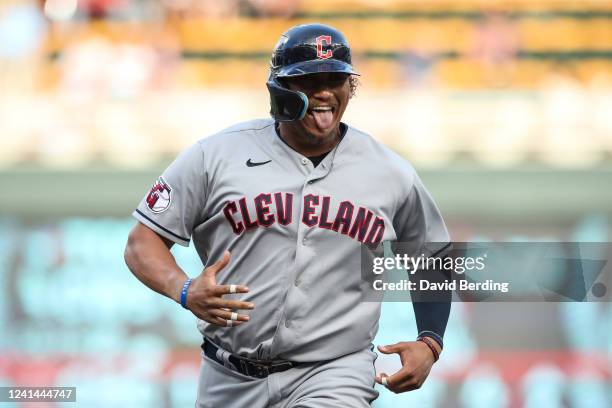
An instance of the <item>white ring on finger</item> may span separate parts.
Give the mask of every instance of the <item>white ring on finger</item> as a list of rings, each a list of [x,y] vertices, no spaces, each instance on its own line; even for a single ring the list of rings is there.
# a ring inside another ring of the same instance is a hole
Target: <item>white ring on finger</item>
[[[231,294],[236,293],[237,289],[237,286],[235,284],[231,284],[229,289],[229,293]]]
[[[233,320],[226,320],[226,327],[232,327],[233,325]]]
[[[382,377],[381,381],[384,386],[387,386],[388,385],[387,381],[387,377],[385,376],[386,377]]]
[[[238,314],[236,312],[232,312],[230,317],[231,321],[235,321],[238,320]]]

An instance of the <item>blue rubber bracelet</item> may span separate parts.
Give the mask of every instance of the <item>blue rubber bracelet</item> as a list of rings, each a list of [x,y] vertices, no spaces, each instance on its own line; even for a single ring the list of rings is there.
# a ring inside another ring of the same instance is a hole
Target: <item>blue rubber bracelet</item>
[[[183,308],[187,308],[186,303],[187,299],[187,295],[188,289],[192,281],[192,278],[188,278],[185,282],[182,289],[180,298],[180,302]]]

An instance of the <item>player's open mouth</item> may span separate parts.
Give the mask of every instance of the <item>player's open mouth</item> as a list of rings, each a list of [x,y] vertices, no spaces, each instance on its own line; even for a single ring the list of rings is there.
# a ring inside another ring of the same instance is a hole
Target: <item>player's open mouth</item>
[[[314,119],[316,126],[320,129],[327,129],[333,124],[334,118],[335,108],[331,106],[325,105],[317,106],[308,109],[308,115]]]

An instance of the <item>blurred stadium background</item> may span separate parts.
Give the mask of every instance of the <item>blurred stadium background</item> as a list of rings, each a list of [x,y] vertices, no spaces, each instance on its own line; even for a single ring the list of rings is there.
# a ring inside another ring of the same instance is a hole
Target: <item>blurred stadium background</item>
[[[351,41],[361,84],[345,115],[347,122],[370,133],[412,161],[443,211],[455,240],[521,240],[610,241],[612,208],[612,1],[514,0],[409,1],[393,0],[1,0],[0,5],[0,301],[0,385],[46,385],[77,386],[78,407],[184,407],[193,405],[199,362],[199,337],[192,315],[140,285],[124,266],[122,252],[132,221],[128,215],[164,167],[189,143],[239,121],[268,116],[268,97],[265,88],[269,54],[281,32],[299,22],[319,21],[340,27]],[[396,396],[383,390],[374,407],[612,407],[612,307],[609,303],[454,304],[447,333],[445,353],[421,391]],[[386,303],[376,344],[412,339],[416,334],[410,304]],[[202,269],[193,249],[175,249],[180,264],[193,276]],[[380,358],[380,367],[395,367],[399,362]]]

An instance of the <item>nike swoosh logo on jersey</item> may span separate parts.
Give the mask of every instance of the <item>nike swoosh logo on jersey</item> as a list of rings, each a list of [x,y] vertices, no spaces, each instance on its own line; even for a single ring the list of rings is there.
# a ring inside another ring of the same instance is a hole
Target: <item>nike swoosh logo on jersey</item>
[[[247,166],[250,167],[260,166],[271,162],[271,160],[270,160],[263,162],[252,162],[251,159],[248,159],[246,163]]]

